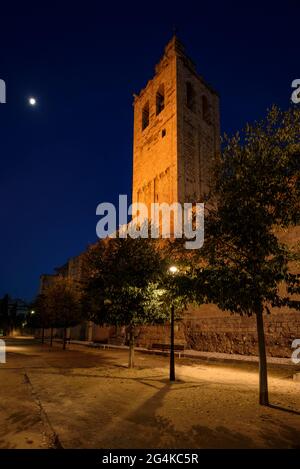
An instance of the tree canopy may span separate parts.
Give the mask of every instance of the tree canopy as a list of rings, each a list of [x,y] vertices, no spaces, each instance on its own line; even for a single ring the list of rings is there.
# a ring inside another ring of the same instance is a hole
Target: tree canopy
[[[296,253],[279,237],[279,231],[299,224],[300,214],[300,111],[294,107],[286,111],[281,111],[275,106],[268,111],[266,118],[252,125],[247,125],[243,132],[232,137],[225,136],[221,155],[216,161],[211,195],[207,207],[207,214],[205,222],[205,243],[203,251],[199,254],[206,260],[205,268],[198,271],[195,281],[195,297],[199,293],[203,298],[203,286],[206,281],[206,300],[217,304],[221,309],[244,315],[256,314],[257,320],[261,373],[261,388],[260,403],[268,403],[267,391],[266,364],[262,314],[264,310],[270,312],[269,306],[297,306],[298,302],[289,295],[299,292],[299,274],[290,272],[290,262],[295,259]],[[279,289],[286,284],[285,295]]]

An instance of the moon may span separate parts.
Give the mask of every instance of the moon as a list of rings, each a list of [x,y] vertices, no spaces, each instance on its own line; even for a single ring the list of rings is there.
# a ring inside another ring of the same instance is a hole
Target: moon
[[[37,103],[36,99],[34,97],[30,97],[28,100],[28,101],[31,106],[35,106]]]

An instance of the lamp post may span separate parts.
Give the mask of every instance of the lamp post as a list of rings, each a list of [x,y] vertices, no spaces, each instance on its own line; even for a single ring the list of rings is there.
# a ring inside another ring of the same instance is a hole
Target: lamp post
[[[174,344],[174,305],[172,305],[171,308],[171,312],[170,331],[170,381],[175,381],[175,363]]]
[[[175,381],[175,362],[174,343],[174,327],[175,317],[174,319],[175,313],[174,306],[172,303],[171,307],[170,328],[170,382]],[[178,268],[176,266],[172,266],[169,268],[169,272],[174,275],[178,272]]]

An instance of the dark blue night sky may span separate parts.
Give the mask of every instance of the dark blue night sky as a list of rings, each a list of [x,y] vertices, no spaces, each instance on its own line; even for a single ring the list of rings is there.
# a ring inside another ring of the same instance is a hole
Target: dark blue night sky
[[[292,80],[300,77],[299,56],[300,7],[297,1],[273,2],[209,2],[192,2],[93,2],[52,2],[48,8],[44,1],[32,6],[24,1],[10,10],[1,4],[0,49],[0,78],[7,82],[7,104],[0,104],[1,168],[0,176],[1,218],[0,267],[0,296],[7,292],[13,296],[29,299],[37,292],[40,273],[51,272],[69,257],[79,253],[96,238],[96,206],[102,201],[117,202],[118,194],[131,194],[133,101],[132,94],[145,86],[171,37],[174,23],[178,29],[178,35],[185,45],[187,52],[196,63],[199,72],[221,94],[221,131],[232,132],[239,129],[247,122],[260,118],[272,103],[285,107],[289,106]],[[30,95],[37,97],[39,104],[35,108],[28,106],[27,99]]]

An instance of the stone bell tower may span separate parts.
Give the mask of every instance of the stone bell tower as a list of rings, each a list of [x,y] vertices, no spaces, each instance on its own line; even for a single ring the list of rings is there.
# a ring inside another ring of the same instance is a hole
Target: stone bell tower
[[[141,92],[134,98],[134,135],[133,158],[133,191],[132,198],[133,202],[142,202],[146,204],[149,211],[150,204],[154,202],[162,203],[185,202],[201,202],[209,186],[211,162],[219,150],[220,140],[219,111],[219,99],[216,93],[203,79],[196,71],[194,63],[186,55],[182,44],[175,35],[165,48],[164,54],[155,69],[155,75]]]

